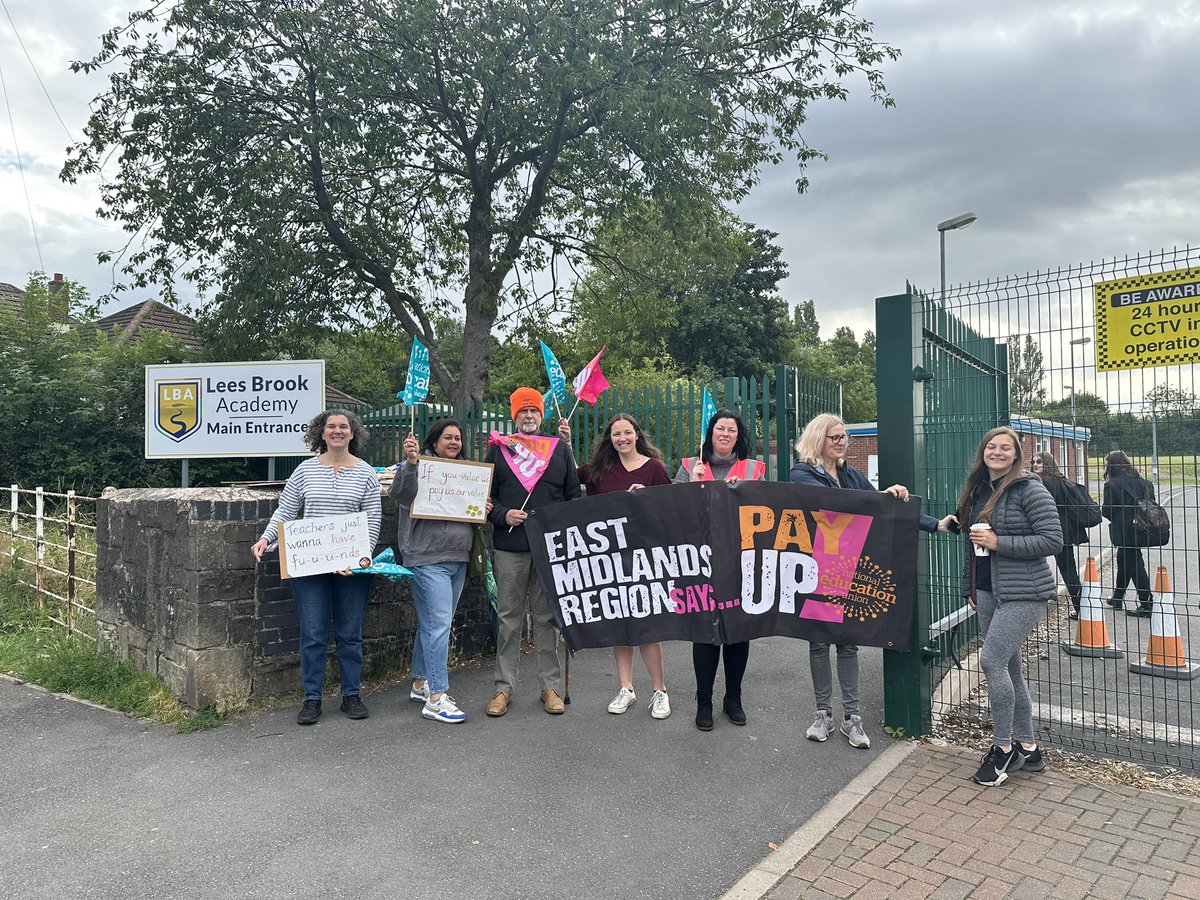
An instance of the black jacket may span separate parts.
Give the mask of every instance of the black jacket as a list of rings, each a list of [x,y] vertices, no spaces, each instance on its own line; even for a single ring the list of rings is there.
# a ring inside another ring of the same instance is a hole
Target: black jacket
[[[1113,546],[1128,547],[1138,546],[1133,527],[1133,519],[1139,499],[1155,499],[1154,487],[1148,480],[1135,475],[1121,475],[1113,478],[1105,483],[1103,492],[1102,515],[1110,521],[1110,538]]]
[[[527,492],[509,466],[499,446],[489,445],[485,461],[494,465],[491,493],[493,508],[488,517],[495,527],[492,536],[494,549],[512,552],[529,552],[529,545],[523,524],[510,530],[504,519],[508,511],[524,507],[527,512],[556,503],[580,498],[581,492],[577,469],[569,444],[560,440],[556,446],[547,466],[526,504]]]
[[[835,488],[876,492],[876,488],[861,471],[847,464],[840,469],[840,483],[834,480],[825,469],[802,461],[796,461],[790,471],[790,482],[818,487]],[[921,512],[919,526],[921,530],[932,533],[937,531],[939,519]]]
[[[1074,510],[1075,500],[1068,492],[1069,486],[1063,477],[1045,476],[1041,480],[1049,492],[1056,505],[1064,538],[1064,545],[1078,545],[1089,541],[1088,531],[1078,521],[1078,516]]]

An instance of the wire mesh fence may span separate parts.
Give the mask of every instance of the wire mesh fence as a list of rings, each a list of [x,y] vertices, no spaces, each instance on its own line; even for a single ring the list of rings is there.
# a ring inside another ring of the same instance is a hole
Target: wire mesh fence
[[[1134,338],[1118,348],[1115,335],[1097,329],[1097,285],[1125,278],[1149,285],[1200,279],[1200,248],[1183,247],[958,286],[938,297],[910,289],[913,317],[922,324],[905,359],[918,360],[920,391],[913,411],[915,474],[934,515],[950,513],[979,440],[989,427],[1008,423],[1020,434],[1026,460],[1041,454],[1045,467],[1082,486],[1104,513],[1071,555],[1047,560],[1060,576],[1059,596],[1026,646],[1025,659],[1035,721],[1047,744],[1196,771],[1200,732],[1196,674],[1200,669],[1200,586],[1200,411],[1193,358],[1200,359],[1200,348],[1163,364],[1163,336],[1200,330],[1200,300],[1186,296],[1198,287],[1156,295],[1135,315]],[[958,587],[964,558],[961,542],[936,539],[924,543],[919,597],[925,695],[933,717],[989,714],[986,686],[978,669],[978,626]],[[1170,518],[1170,539],[1158,546],[1137,546],[1129,524],[1136,511],[1129,497],[1144,480]],[[1097,352],[1126,355],[1120,366],[1097,366]],[[1128,470],[1105,459],[1116,450],[1125,454],[1132,467]]]

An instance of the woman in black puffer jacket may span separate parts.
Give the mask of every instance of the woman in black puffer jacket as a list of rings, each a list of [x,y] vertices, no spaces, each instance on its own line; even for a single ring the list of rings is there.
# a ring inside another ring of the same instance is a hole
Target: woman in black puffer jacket
[[[1155,500],[1154,486],[1143,478],[1123,451],[1112,451],[1106,456],[1105,463],[1102,515],[1109,520],[1110,538],[1116,552],[1116,575],[1113,595],[1109,602],[1112,607],[1119,609],[1123,607],[1126,588],[1132,579],[1138,596],[1138,607],[1128,610],[1128,615],[1149,617],[1152,607],[1152,595],[1149,577],[1144,558],[1135,535],[1133,520],[1139,499]]]

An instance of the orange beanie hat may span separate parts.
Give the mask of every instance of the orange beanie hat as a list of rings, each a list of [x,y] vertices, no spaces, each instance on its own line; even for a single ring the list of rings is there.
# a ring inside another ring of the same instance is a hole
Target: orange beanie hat
[[[534,407],[544,416],[544,403],[542,394],[533,388],[527,387],[519,387],[510,396],[511,416],[515,420],[520,410],[530,407]]]

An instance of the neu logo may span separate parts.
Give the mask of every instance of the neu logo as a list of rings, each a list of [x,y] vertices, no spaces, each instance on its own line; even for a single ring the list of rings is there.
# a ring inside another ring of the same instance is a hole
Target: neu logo
[[[197,431],[201,424],[201,378],[169,381],[156,381],[155,386],[155,423],[158,430],[176,443],[182,441]]]

